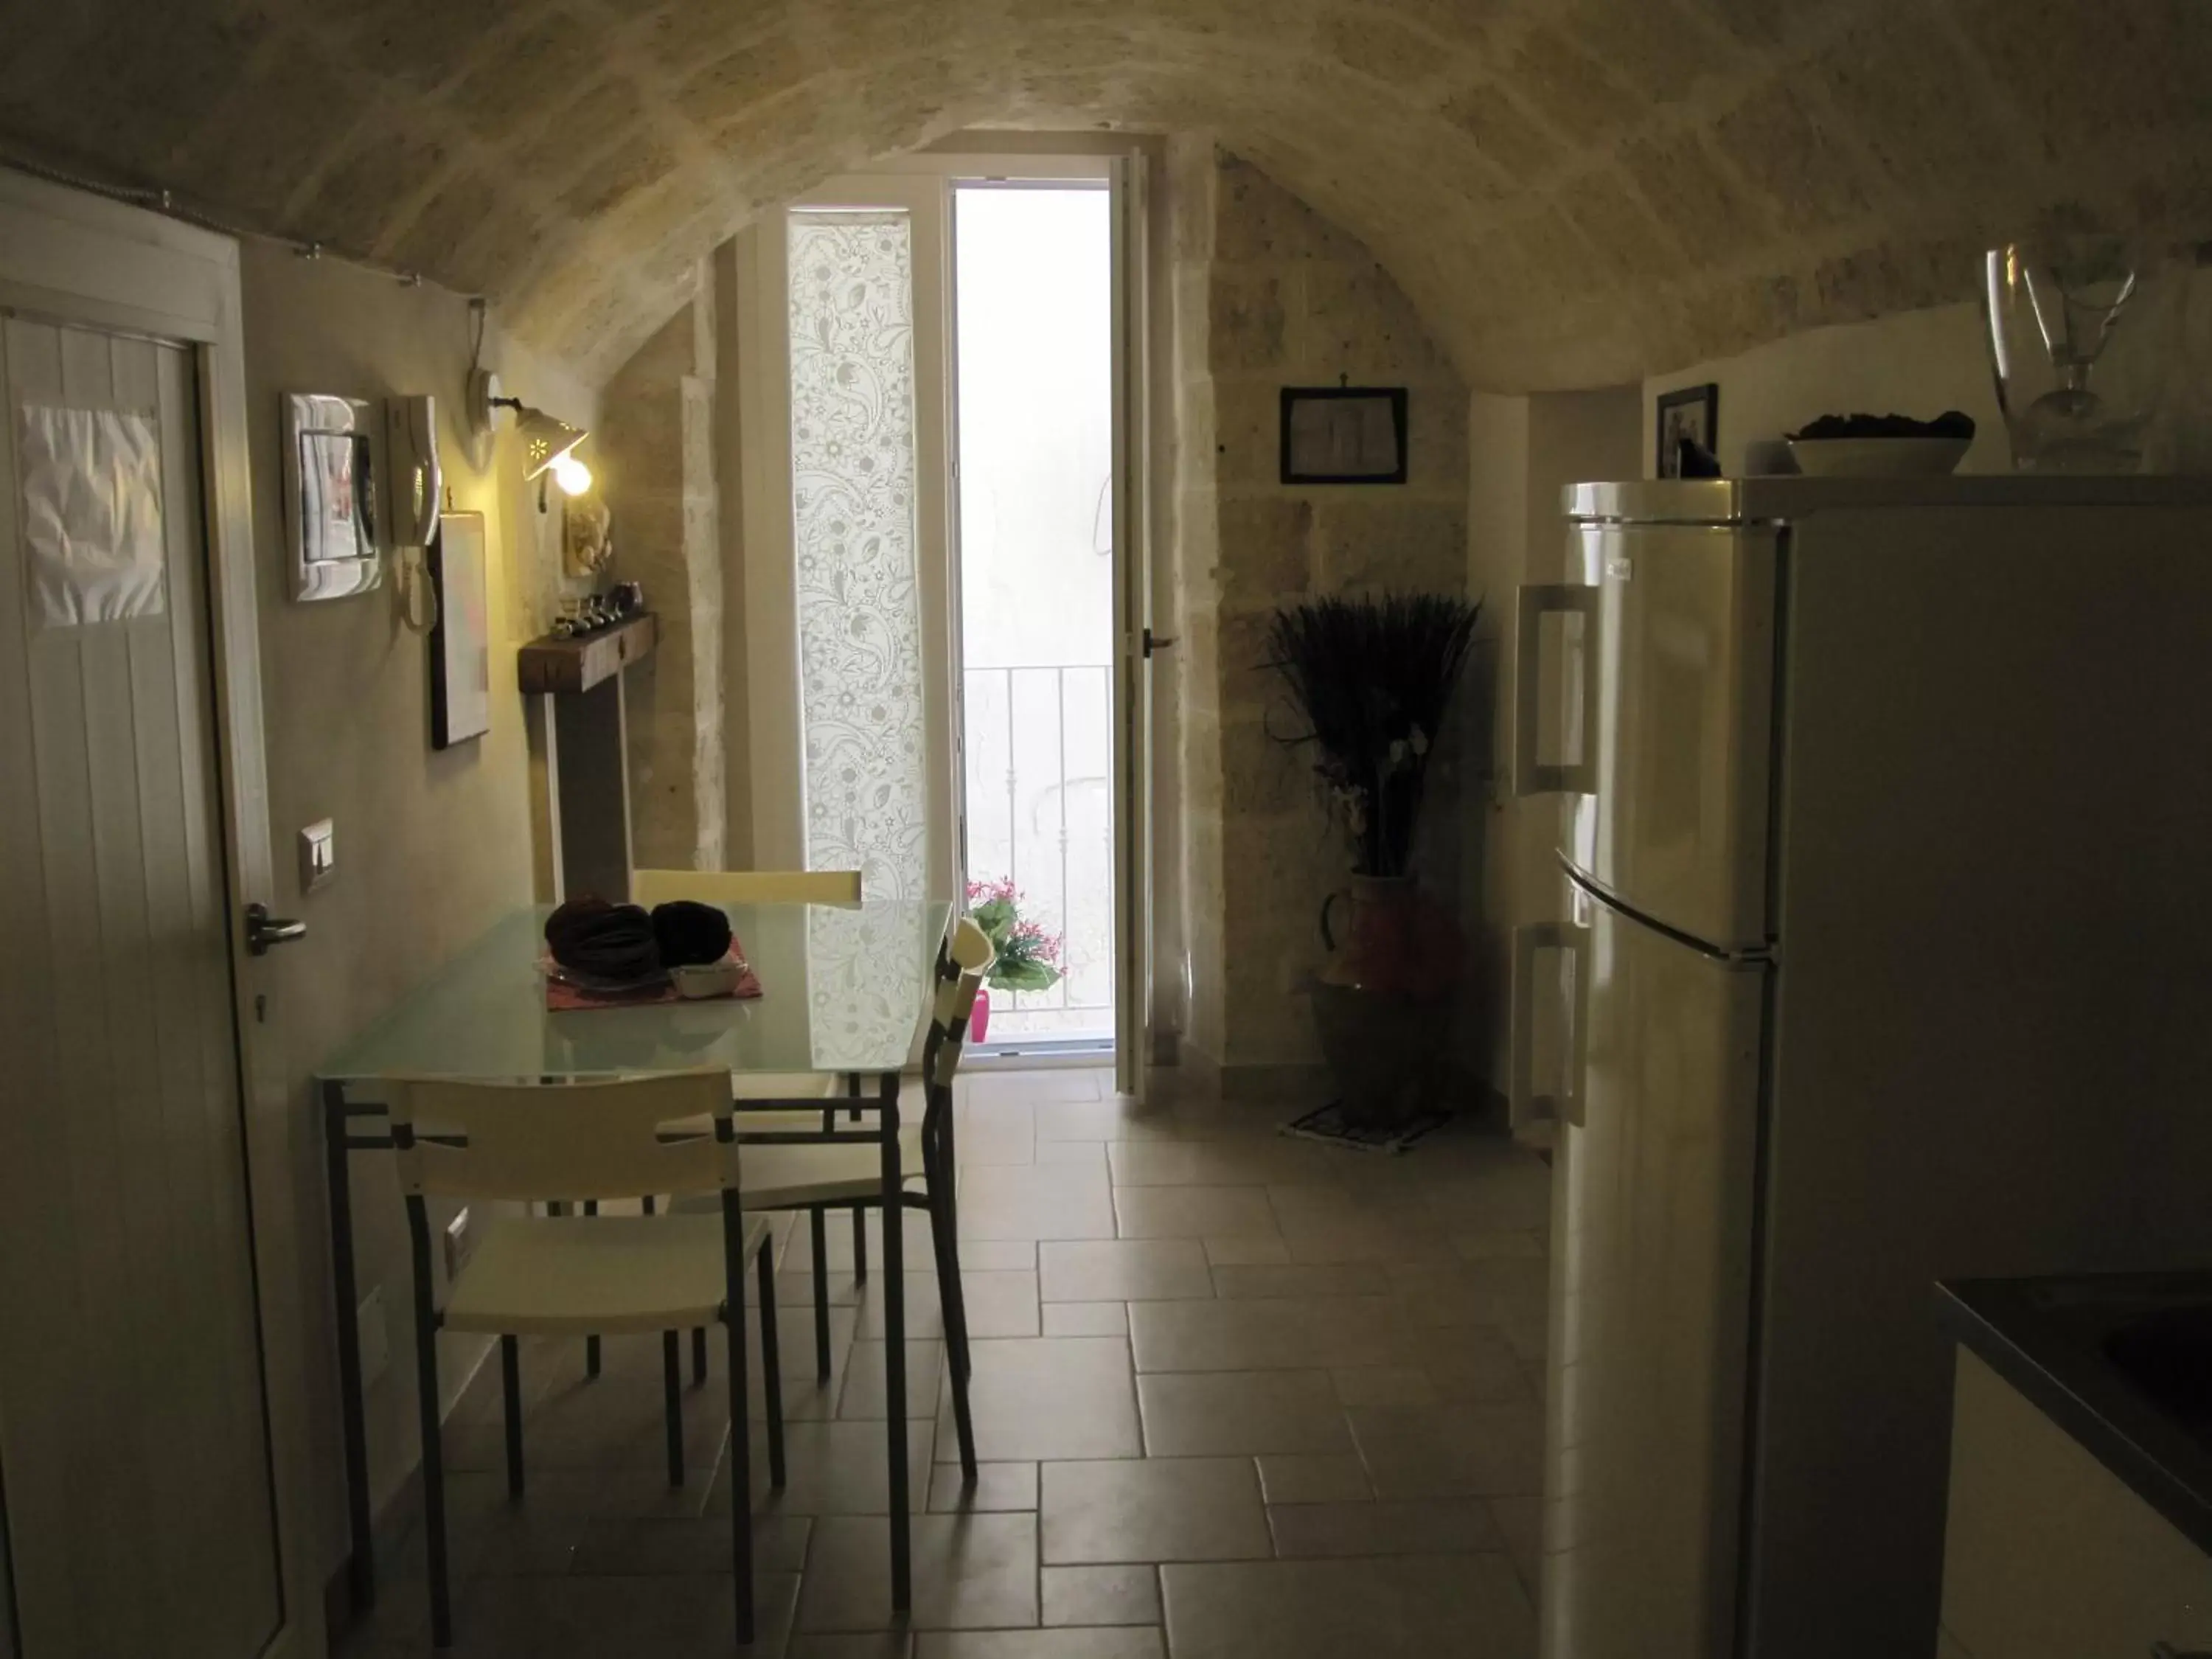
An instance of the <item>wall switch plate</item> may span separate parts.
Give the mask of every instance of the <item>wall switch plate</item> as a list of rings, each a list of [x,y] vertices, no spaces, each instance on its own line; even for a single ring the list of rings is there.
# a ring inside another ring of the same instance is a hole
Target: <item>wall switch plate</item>
[[[299,832],[298,848],[301,892],[313,892],[328,884],[336,877],[334,820],[326,818],[307,826]]]
[[[472,1254],[475,1242],[470,1231],[471,1212],[465,1207],[456,1213],[445,1228],[444,1251],[447,1280],[449,1284],[460,1274]]]
[[[379,1285],[360,1302],[357,1310],[357,1336],[360,1371],[363,1388],[373,1385],[388,1368],[390,1358],[389,1334],[386,1319],[382,1285]]]

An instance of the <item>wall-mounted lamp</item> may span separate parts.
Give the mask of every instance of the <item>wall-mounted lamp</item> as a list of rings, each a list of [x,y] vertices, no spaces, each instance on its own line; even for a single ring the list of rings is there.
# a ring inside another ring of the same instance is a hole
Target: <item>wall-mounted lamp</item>
[[[593,484],[590,468],[572,453],[588,435],[588,432],[523,403],[520,399],[502,395],[496,374],[481,368],[471,370],[469,388],[469,413],[472,434],[481,445],[490,434],[495,410],[504,408],[514,411],[517,432],[523,441],[526,478],[539,482],[539,512],[547,511],[547,479],[557,484],[567,496],[585,495]]]

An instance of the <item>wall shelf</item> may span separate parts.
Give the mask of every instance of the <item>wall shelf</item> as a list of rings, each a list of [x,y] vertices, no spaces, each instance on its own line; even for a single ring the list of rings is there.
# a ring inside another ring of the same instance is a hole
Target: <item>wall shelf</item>
[[[645,612],[586,637],[565,638],[547,635],[521,646],[518,659],[520,689],[526,695],[574,695],[586,692],[652,653],[657,642],[657,622],[653,613]]]

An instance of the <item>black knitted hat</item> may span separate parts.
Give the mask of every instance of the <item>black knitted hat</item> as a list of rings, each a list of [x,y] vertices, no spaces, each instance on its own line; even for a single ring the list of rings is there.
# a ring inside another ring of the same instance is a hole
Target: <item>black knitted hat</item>
[[[652,911],[651,922],[662,963],[670,968],[696,963],[710,963],[720,961],[730,948],[733,936],[726,915],[720,908],[691,901],[678,900],[659,904]]]
[[[613,981],[642,981],[662,970],[652,921],[641,908],[633,905],[613,906],[597,897],[584,897],[562,904],[551,914],[545,925],[545,938],[555,963],[576,972]]]

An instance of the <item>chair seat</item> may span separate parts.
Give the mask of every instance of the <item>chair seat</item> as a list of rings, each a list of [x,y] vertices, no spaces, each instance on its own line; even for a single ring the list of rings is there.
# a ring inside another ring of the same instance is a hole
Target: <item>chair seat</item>
[[[836,1078],[824,1073],[732,1074],[731,1091],[733,1098],[742,1101],[823,1099],[826,1103],[837,1095]],[[714,1120],[710,1114],[674,1121],[662,1127],[665,1133],[712,1134]],[[772,1127],[788,1127],[780,1121],[787,1115],[772,1113],[740,1114],[737,1121],[741,1130]],[[818,1127],[819,1114],[809,1114],[811,1124]]]
[[[743,1147],[740,1162],[742,1203],[747,1212],[874,1200],[882,1194],[881,1148],[876,1144],[853,1145],[754,1145]],[[899,1130],[901,1164],[908,1190],[925,1187],[921,1126],[908,1124]],[[745,1120],[741,1133],[769,1128],[820,1129],[818,1116],[793,1114],[794,1121],[786,1124],[760,1118]],[[714,1200],[711,1194],[678,1199],[672,1208],[678,1214],[697,1214]]]
[[[580,1334],[661,1331],[705,1326],[720,1320],[727,1290],[721,1218],[719,1213],[649,1217],[565,1217],[489,1219],[471,1260],[451,1288],[442,1321],[447,1329],[511,1334]],[[769,1222],[747,1219],[743,1258],[749,1264],[769,1240]]]

